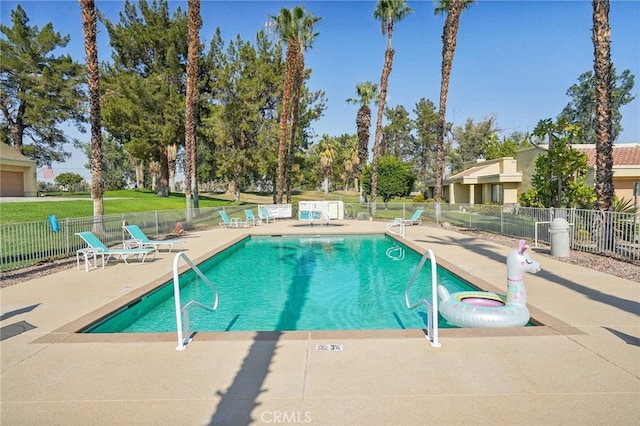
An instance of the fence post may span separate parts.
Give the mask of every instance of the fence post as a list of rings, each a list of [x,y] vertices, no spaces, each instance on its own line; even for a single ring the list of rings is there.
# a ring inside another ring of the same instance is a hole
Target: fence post
[[[70,226],[69,225],[69,219],[67,218],[65,218],[65,227],[66,249],[66,254],[69,255],[71,254],[70,240],[69,231]]]

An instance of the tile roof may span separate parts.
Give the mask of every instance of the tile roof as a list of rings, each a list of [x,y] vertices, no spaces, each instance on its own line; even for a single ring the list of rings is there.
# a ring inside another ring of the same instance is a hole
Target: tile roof
[[[636,144],[622,144],[613,146],[613,164],[616,166],[631,166],[636,165],[640,168],[640,145]],[[594,145],[572,145],[573,148],[586,154],[588,158],[588,166],[595,166],[596,153],[596,149]]]

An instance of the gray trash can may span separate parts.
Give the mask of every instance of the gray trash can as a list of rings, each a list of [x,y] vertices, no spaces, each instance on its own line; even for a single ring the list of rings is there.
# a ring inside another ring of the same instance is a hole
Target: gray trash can
[[[570,247],[569,224],[564,218],[555,218],[550,225],[550,250],[552,256],[561,257],[570,257]]]

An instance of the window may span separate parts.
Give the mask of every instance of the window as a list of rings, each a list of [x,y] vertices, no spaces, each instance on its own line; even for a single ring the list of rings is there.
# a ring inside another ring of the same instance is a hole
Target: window
[[[502,204],[504,201],[504,192],[503,185],[501,184],[492,184],[491,189],[491,202],[493,203],[497,203]]]

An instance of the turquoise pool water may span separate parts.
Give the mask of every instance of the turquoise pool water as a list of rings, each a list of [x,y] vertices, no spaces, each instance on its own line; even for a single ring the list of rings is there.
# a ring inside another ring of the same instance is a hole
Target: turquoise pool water
[[[253,236],[245,239],[199,265],[200,270],[218,287],[219,305],[215,313],[192,307],[189,312],[190,328],[194,331],[263,331],[318,330],[407,329],[427,327],[424,309],[407,310],[403,292],[422,255],[384,235],[340,235],[335,236]],[[139,300],[120,310],[85,332],[96,333],[176,332],[175,305],[172,280]],[[211,304],[213,297],[211,290],[190,270],[181,277],[181,293],[182,303],[193,299],[206,304]],[[411,301],[431,296],[431,271],[428,261],[412,288]],[[451,291],[472,290],[476,288],[439,266],[438,280]],[[441,318],[441,327],[447,327],[446,321]]]

